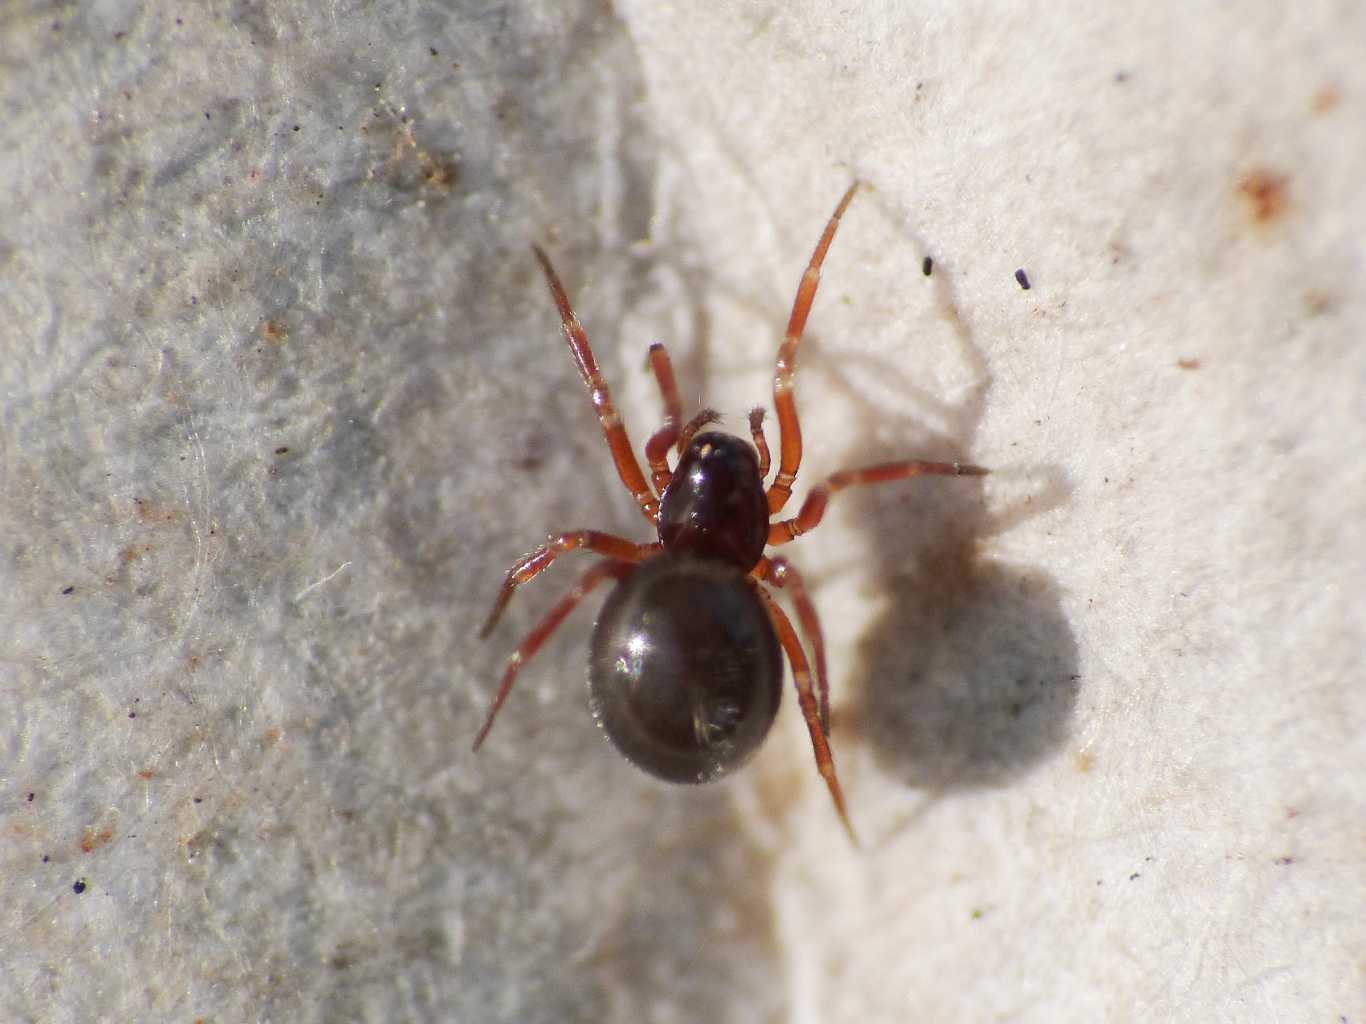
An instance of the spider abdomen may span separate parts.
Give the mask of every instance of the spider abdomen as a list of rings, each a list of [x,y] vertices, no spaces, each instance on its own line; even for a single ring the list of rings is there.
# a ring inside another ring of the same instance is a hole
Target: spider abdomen
[[[614,589],[604,606],[592,636],[589,682],[592,711],[611,741],[626,758],[649,773],[671,782],[698,783],[710,781],[743,764],[764,740],[780,704],[783,667],[781,649],[765,607],[742,571],[718,561],[663,556],[648,560]]]

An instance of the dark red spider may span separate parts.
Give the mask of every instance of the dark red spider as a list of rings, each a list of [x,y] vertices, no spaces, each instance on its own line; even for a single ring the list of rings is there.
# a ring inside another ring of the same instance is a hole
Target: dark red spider
[[[594,716],[623,755],[646,771],[672,782],[708,782],[741,765],[759,747],[778,709],[785,650],[817,762],[845,829],[854,837],[829,746],[829,701],[824,646],[817,615],[798,571],[783,558],[764,556],[765,545],[784,545],[819,524],[831,495],[851,485],[889,482],[923,474],[984,475],[988,470],[968,464],[902,461],[835,473],[809,493],[795,517],[770,523],[787,503],[801,462],[802,442],[793,392],[796,351],[819,283],[820,269],[841,218],[859,185],[849,187],[829,220],[802,277],[775,367],[774,400],[780,431],[780,464],[772,484],[763,488],[771,463],[759,408],[749,415],[752,446],[739,437],[700,429],[720,418],[708,409],[685,423],[669,355],[661,344],[652,344],[648,356],[665,404],[665,421],[643,448],[654,486],[647,483],[582,328],[544,251],[533,246],[558,308],[564,336],[589,391],[620,478],[659,537],[646,545],[592,529],[559,534],[511,567],[480,636],[490,633],[517,587],[535,578],[564,552],[584,547],[603,556],[547,614],[511,656],[473,749],[482,745],[521,668],[587,594],[607,579],[617,580],[592,635],[589,681]],[[801,643],[789,618],[759,581],[788,590],[814,655],[816,687]],[[666,456],[676,446],[680,458],[672,471]]]

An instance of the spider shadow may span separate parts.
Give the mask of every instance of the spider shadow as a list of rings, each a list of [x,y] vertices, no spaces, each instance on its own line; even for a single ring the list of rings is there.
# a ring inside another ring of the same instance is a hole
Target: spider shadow
[[[860,639],[848,684],[854,696],[850,722],[869,744],[881,769],[911,787],[941,794],[956,789],[1003,786],[1054,754],[1066,742],[1079,691],[1078,646],[1062,611],[1058,585],[1045,570],[980,557],[980,540],[992,531],[975,494],[925,488],[912,501],[870,499],[867,517],[880,548],[879,587],[886,604]],[[1065,487],[1060,479],[1045,474],[1043,502]]]
[[[1014,467],[995,465],[989,478],[931,478],[903,486],[861,488],[847,493],[855,522],[866,523],[876,557],[876,588],[884,604],[856,644],[857,655],[840,685],[849,689],[841,724],[867,741],[881,769],[907,786],[939,794],[957,789],[1003,786],[1053,755],[1067,741],[1080,687],[1076,640],[1062,610],[1058,584],[1045,570],[982,557],[983,542],[1025,520],[1067,503],[1072,488],[1059,466]],[[899,380],[907,371],[867,357],[823,360],[823,370],[835,387],[857,402],[862,391],[854,377],[875,374],[884,387],[892,380],[907,401],[869,415],[865,433],[897,438],[897,451],[861,451],[859,463],[894,457],[976,462],[971,445],[981,423],[990,386],[986,362],[957,310],[951,278],[941,267],[931,280],[940,317],[954,335],[960,357],[977,381],[956,401],[943,401]],[[909,231],[899,230],[912,250],[927,250]],[[890,223],[903,226],[905,218],[883,207]]]

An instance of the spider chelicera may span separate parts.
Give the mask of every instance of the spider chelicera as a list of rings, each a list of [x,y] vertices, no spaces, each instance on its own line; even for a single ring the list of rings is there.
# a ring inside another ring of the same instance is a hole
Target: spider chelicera
[[[859,183],[849,186],[826,225],[801,280],[775,367],[774,400],[780,435],[778,471],[765,490],[771,459],[762,424],[764,411],[757,407],[748,418],[753,445],[736,436],[702,429],[721,418],[707,409],[685,422],[670,357],[661,343],[650,346],[649,361],[664,401],[665,421],[643,448],[652,479],[647,483],[586,335],[546,254],[533,246],[560,314],[562,330],[593,403],[619,476],[659,539],[647,544],[591,529],[560,534],[519,560],[509,571],[480,636],[488,636],[517,588],[535,578],[564,552],[584,548],[603,556],[543,618],[510,657],[473,749],[480,748],[523,666],[581,601],[606,579],[616,581],[592,634],[589,679],[592,712],[616,748],[638,767],[669,782],[710,782],[744,763],[766,736],[779,707],[785,651],[818,766],[846,831],[854,837],[831,753],[828,685],[823,637],[815,610],[798,571],[782,557],[764,555],[765,547],[786,544],[819,524],[832,494],[852,485],[890,482],[920,475],[981,476],[988,471],[975,465],[907,460],[838,472],[810,491],[794,518],[774,521],[790,497],[803,450],[792,381],[797,350],[815,296],[826,252]],[[814,674],[792,623],[760,581],[788,591],[813,654]],[[671,447],[680,454],[672,470],[667,459]]]

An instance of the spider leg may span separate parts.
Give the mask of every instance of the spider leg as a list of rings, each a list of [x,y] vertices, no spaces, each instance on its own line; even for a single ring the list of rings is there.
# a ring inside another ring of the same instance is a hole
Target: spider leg
[[[766,606],[770,619],[791,664],[800,707],[809,732],[818,769],[826,783],[844,828],[855,846],[860,845],[850,822],[841,788],[837,776],[830,747],[820,721],[816,698],[812,691],[810,670],[799,640],[790,620],[763,586],[756,582],[752,584]]]
[[[619,562],[638,563],[658,551],[661,547],[660,543],[640,544],[605,532],[586,530],[560,534],[522,558],[509,569],[494,605],[479,634],[481,640],[491,632],[518,587],[536,577],[563,553],[580,548],[585,548]]]
[[[986,468],[964,463],[943,463],[908,460],[837,472],[810,492],[795,517],[770,525],[767,541],[769,545],[785,544],[813,528],[821,521],[830,497],[844,488],[855,485],[882,483],[905,479],[924,474],[955,476],[982,476],[990,473]]]
[[[484,722],[471,747],[476,752],[484,741],[523,664],[530,660],[555,630],[583,599],[604,580],[610,578],[620,581],[634,571],[634,564],[609,559],[598,563],[582,575],[576,585],[557,603],[508,658],[505,670]]]
[[[757,407],[749,414],[749,422],[752,438],[759,455],[759,475],[761,483],[766,478],[770,468],[770,453],[762,426],[765,410],[761,407]]]
[[[661,392],[665,407],[665,424],[649,438],[645,446],[645,456],[652,473],[652,481],[656,494],[661,495],[671,480],[672,474],[667,461],[667,454],[670,447],[676,443],[681,433],[682,409],[671,361],[666,348],[661,343],[654,343],[649,348],[649,360]]]
[[[794,566],[783,557],[763,557],[753,571],[752,575],[790,593],[797,612],[798,620],[812,649],[821,728],[828,739],[830,731],[829,688],[824,640],[817,612],[810,599],[802,576]]]
[[[797,475],[802,453],[802,442],[793,389],[796,353],[819,284],[822,265],[841,218],[861,183],[855,181],[846,191],[824,229],[800,282],[784,338],[775,362],[774,401],[780,429],[780,469],[767,492],[768,506],[771,514],[777,514],[786,504]]]
[[[543,250],[533,244],[533,250],[543,270],[561,319],[562,330],[582,378],[587,386],[620,478],[648,521],[653,525],[657,519],[658,502],[646,481],[634,454],[630,441],[620,416],[611,399],[609,388],[595,361],[587,335],[572,308],[562,284]]]

